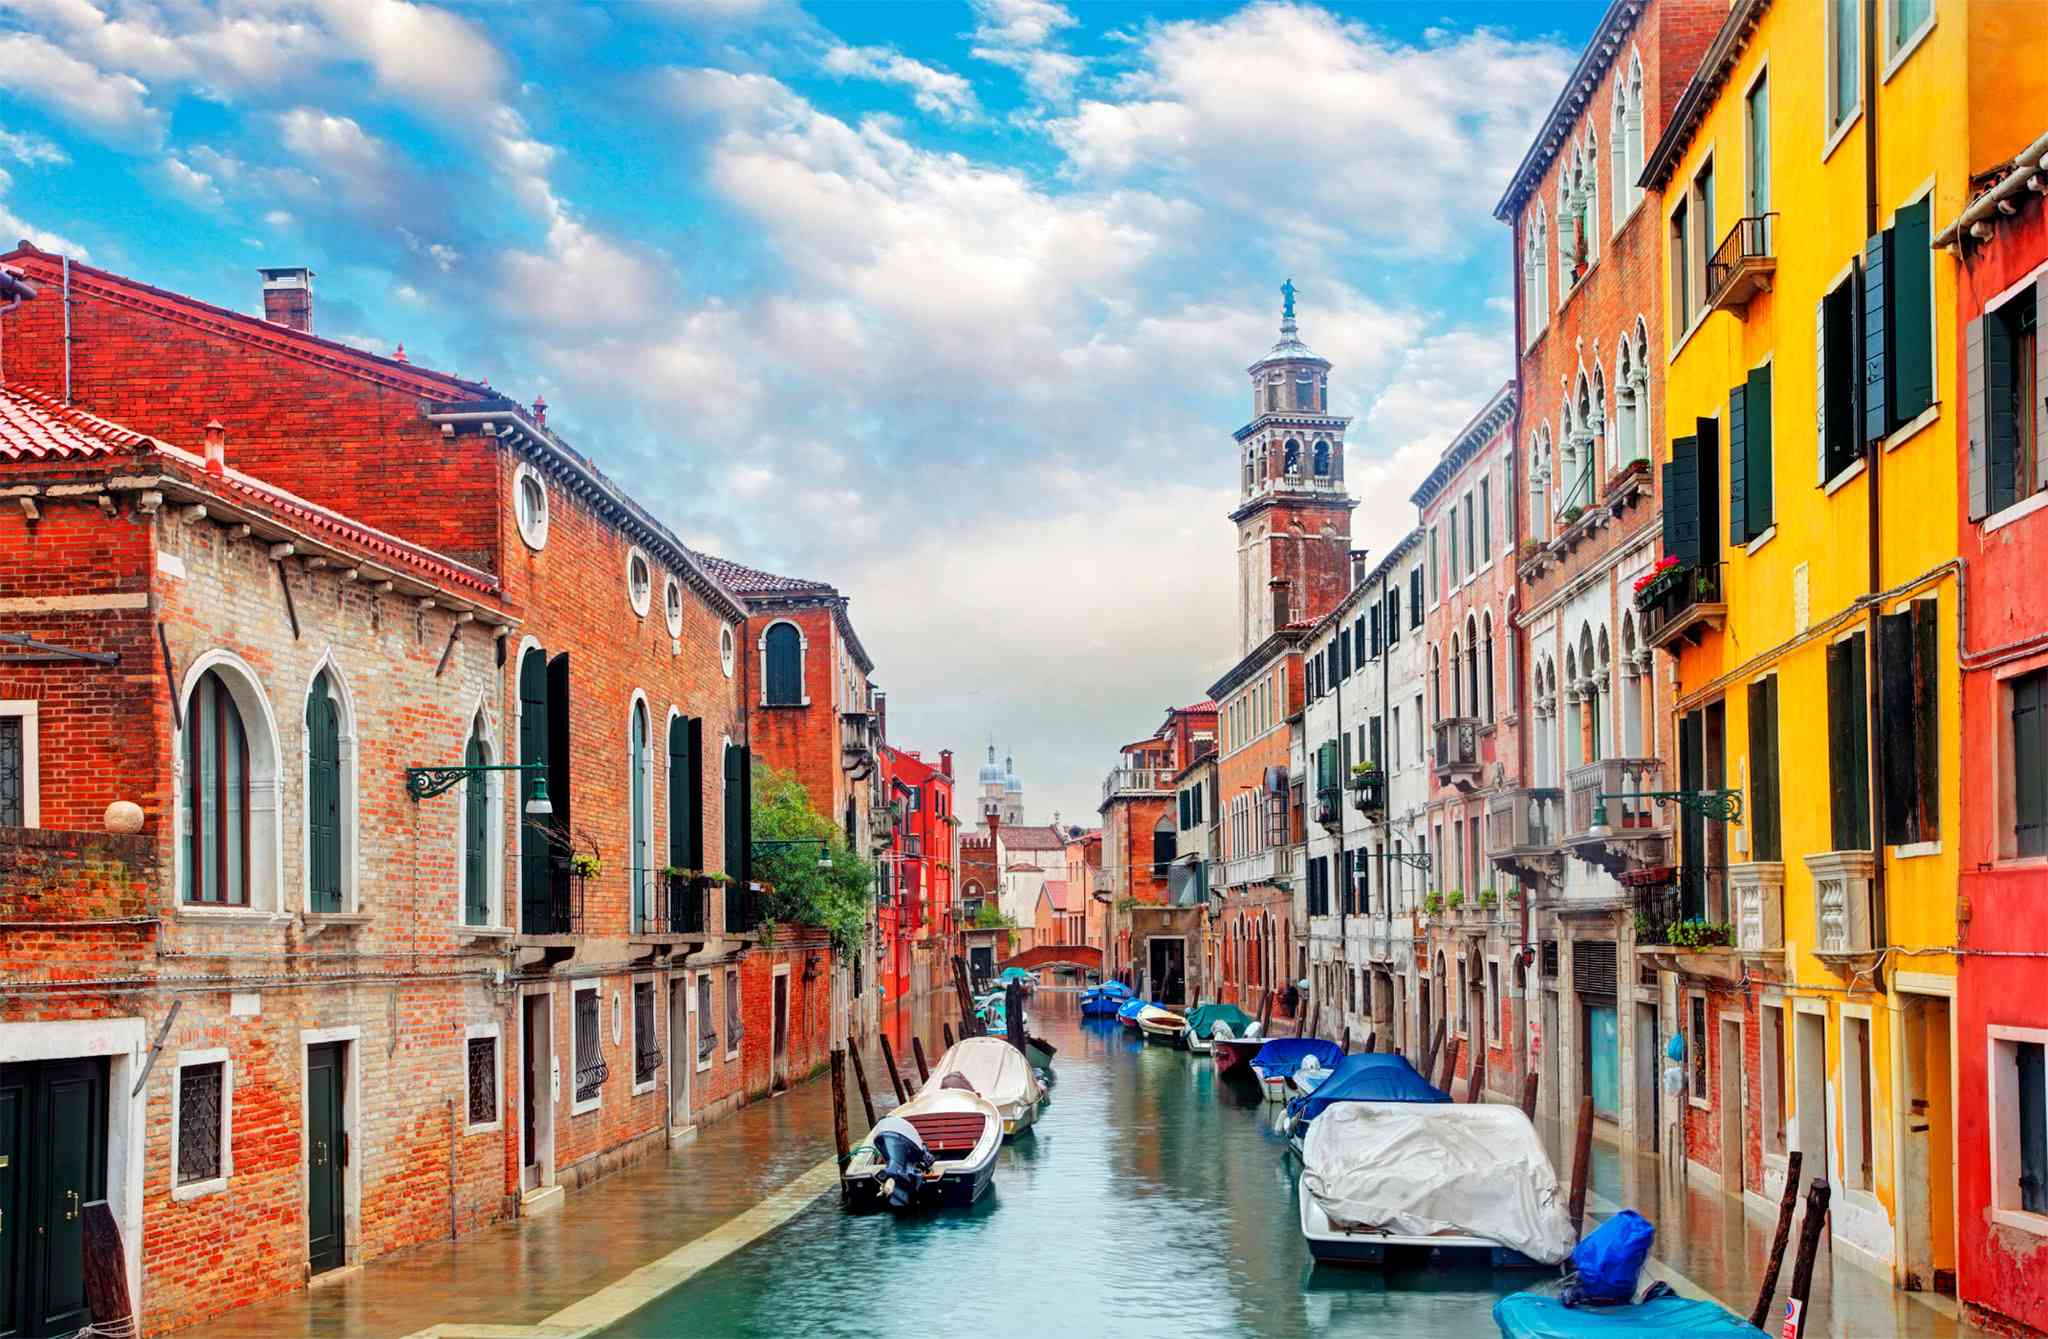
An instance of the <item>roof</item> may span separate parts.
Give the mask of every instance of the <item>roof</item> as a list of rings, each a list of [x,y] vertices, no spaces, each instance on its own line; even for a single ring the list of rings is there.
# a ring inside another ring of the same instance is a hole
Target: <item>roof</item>
[[[88,413],[64,406],[40,393],[23,388],[0,386],[0,458],[37,461],[95,458],[126,452],[146,451],[157,445],[154,439]]]
[[[1039,826],[1019,824],[1006,826],[1002,829],[1005,845],[1013,851],[1032,850],[1063,850],[1067,839],[1058,829],[1049,825]]]
[[[1742,53],[1755,26],[1769,6],[1770,0],[1734,0],[1724,21],[1677,100],[1665,129],[1650,151],[1637,184],[1647,189],[1660,189],[1680,159]]]
[[[1315,625],[1311,623],[1291,623],[1272,634],[1233,665],[1208,689],[1212,698],[1219,700],[1229,697],[1254,674],[1280,656],[1296,654],[1305,632]]]
[[[1511,379],[1503,385],[1480,411],[1458,432],[1438,463],[1411,496],[1411,501],[1419,507],[1425,507],[1464,468],[1483,446],[1509,424],[1517,407],[1516,383]]]
[[[1216,713],[1219,709],[1217,702],[1212,699],[1206,698],[1201,701],[1176,710],[1182,714],[1195,713]]]
[[[815,593],[835,596],[838,592],[828,583],[778,575],[706,553],[699,552],[698,556],[708,570],[730,589],[741,595]]]
[[[1494,211],[1495,219],[1508,223],[1535,188],[1557,154],[1571,139],[1571,130],[1586,107],[1593,90],[1621,51],[1621,39],[1638,20],[1646,0],[1612,0],[1559,94],[1535,138],[1516,169]]]
[[[1051,905],[1056,911],[1068,911],[1068,883],[1064,880],[1046,880],[1042,886],[1043,893],[1049,898]]]

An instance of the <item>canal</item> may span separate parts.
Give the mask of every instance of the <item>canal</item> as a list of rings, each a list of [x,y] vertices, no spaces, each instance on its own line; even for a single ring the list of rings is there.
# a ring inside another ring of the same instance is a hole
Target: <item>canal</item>
[[[1532,1281],[1528,1273],[1344,1270],[1313,1267],[1296,1226],[1293,1167],[1267,1105],[1217,1078],[1207,1059],[1144,1043],[1111,1020],[1080,1019],[1073,996],[1042,990],[1032,1006],[1033,1028],[1059,1047],[1052,1092],[1034,1130],[1004,1146],[991,1192],[971,1210],[909,1218],[847,1214],[827,1195],[777,1232],[748,1246],[603,1333],[621,1339],[668,1339],[677,1335],[909,1334],[1186,1336],[1191,1334],[1472,1336],[1494,1333],[1489,1310],[1497,1298]]]

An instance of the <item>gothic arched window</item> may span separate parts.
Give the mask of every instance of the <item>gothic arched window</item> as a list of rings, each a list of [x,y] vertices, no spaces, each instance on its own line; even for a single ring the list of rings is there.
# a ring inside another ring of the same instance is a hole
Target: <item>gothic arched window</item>
[[[1297,476],[1300,472],[1300,447],[1298,442],[1292,439],[1287,439],[1283,447],[1283,463],[1284,473],[1289,476]]]
[[[250,800],[250,747],[244,718],[222,676],[211,669],[200,677],[186,708],[187,753],[185,779],[187,903],[249,904]]]
[[[1314,412],[1316,408],[1316,382],[1313,374],[1305,372],[1297,376],[1295,384],[1295,406],[1299,411]]]
[[[1331,472],[1331,452],[1330,443],[1320,440],[1315,443],[1313,458],[1313,473],[1320,478],[1327,478]]]

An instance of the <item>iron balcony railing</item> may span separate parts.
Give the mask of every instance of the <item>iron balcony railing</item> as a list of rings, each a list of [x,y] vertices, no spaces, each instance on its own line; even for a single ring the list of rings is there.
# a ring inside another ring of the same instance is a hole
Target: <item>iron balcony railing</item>
[[[1634,598],[1642,618],[1645,641],[1652,646],[1661,646],[1701,623],[1717,617],[1724,611],[1721,564],[1696,565],[1681,563],[1657,574]]]
[[[761,916],[760,896],[752,886],[743,882],[735,881],[725,885],[724,900],[724,932],[728,935],[751,933],[759,927]]]
[[[1694,943],[1691,947],[1732,946],[1736,928],[1729,923],[1726,911],[1727,867],[1719,865],[1698,865],[1679,868],[1671,880],[1657,885],[1634,888],[1632,897],[1635,913],[1635,937],[1638,945],[1671,945],[1673,928],[1684,922],[1699,922],[1726,936],[1726,944]]]
[[[1707,304],[1713,309],[1742,310],[1756,293],[1769,290],[1775,268],[1774,241],[1776,213],[1739,218],[1718,246],[1706,266],[1705,289]]]
[[[1556,517],[1566,525],[1575,523],[1578,518],[1574,511],[1581,513],[1595,502],[1595,481],[1592,454],[1592,443],[1590,438],[1579,448],[1585,452],[1585,460],[1575,479],[1560,482],[1566,484],[1556,509]]]
[[[707,928],[706,905],[708,900],[706,882],[700,878],[677,874],[668,876],[668,904],[667,908],[669,932],[676,934],[703,934]]]
[[[1383,815],[1387,806],[1385,773],[1379,769],[1362,773],[1353,773],[1350,779],[1354,807],[1362,813],[1370,815]]]
[[[545,888],[538,897],[530,891],[521,899],[521,933],[528,935],[567,935],[583,933],[586,877],[574,872],[565,859],[550,862]]]

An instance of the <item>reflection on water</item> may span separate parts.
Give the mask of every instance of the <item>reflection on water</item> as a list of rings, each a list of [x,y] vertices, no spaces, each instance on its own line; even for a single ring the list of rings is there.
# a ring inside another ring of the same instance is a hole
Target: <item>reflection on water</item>
[[[770,1236],[729,1258],[608,1332],[615,1336],[875,1334],[1184,1336],[1192,1334],[1473,1336],[1494,1333],[1489,1312],[1497,1297],[1533,1281],[1529,1273],[1339,1270],[1313,1267],[1296,1227],[1293,1167],[1282,1136],[1255,1086],[1218,1080],[1208,1059],[1142,1043],[1112,1020],[1080,1019],[1074,997],[1043,990],[1032,1001],[1033,1028],[1058,1046],[1057,1084],[1033,1131],[1004,1147],[992,1191],[974,1208],[911,1219],[846,1215],[829,1196]]]

